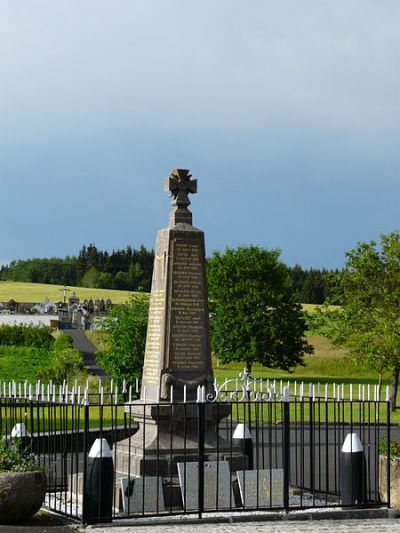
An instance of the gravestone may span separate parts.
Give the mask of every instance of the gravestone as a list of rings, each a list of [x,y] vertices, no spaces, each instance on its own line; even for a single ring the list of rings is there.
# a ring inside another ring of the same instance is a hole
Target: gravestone
[[[208,510],[225,509],[235,507],[235,501],[232,486],[229,465],[227,461],[212,461],[204,463],[204,510]],[[189,463],[178,463],[178,473],[184,507],[187,510],[199,510],[198,497],[198,487],[199,467],[197,462],[191,462]]]
[[[283,497],[283,486],[284,482],[283,469],[264,469],[260,470],[254,470],[238,471],[237,476],[240,494],[243,506],[247,508],[260,507],[258,508],[283,507],[284,502]]]
[[[124,513],[134,514],[151,513],[157,513],[165,511],[162,483],[161,478],[148,476],[144,478],[142,477],[121,478],[121,484],[122,504]]]
[[[192,179],[188,170],[177,169],[165,180],[165,190],[170,192],[172,197],[172,211],[169,218],[169,227],[160,230],[157,234],[141,392],[141,399],[125,405],[125,413],[139,423],[139,431],[132,439],[118,443],[118,453],[114,456],[117,473],[139,476],[168,476],[175,488],[175,494],[180,492],[177,467],[178,462],[192,462],[198,460],[198,407],[196,399],[198,385],[205,387],[207,393],[213,393],[213,375],[211,359],[204,233],[192,225],[192,215],[188,208],[190,204],[189,195],[197,192],[197,181]],[[226,459],[232,463],[235,470],[245,468],[241,451],[216,433],[220,421],[230,414],[230,405],[210,402],[205,405],[203,433],[205,446],[205,460]]]

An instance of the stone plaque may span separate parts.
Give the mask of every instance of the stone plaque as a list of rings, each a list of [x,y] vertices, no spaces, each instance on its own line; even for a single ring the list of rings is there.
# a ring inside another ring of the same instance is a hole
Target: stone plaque
[[[171,290],[171,304],[169,348],[169,365],[172,371],[177,370],[184,370],[205,372],[209,350],[208,343],[208,320],[205,281],[203,269],[204,262],[203,237],[201,233],[174,232],[175,235],[172,242],[172,259],[173,269],[171,279],[172,283]]]
[[[152,385],[159,385],[160,381],[161,362],[163,334],[162,329],[165,304],[165,290],[159,289],[152,292],[150,302],[146,346],[145,361],[143,373],[143,380],[147,386]]]
[[[254,470],[238,471],[237,474],[240,493],[243,506],[247,508],[256,507],[264,508],[273,507],[283,507],[283,469],[266,469],[262,470]]]
[[[157,477],[146,476],[145,478],[141,477],[121,478],[121,487],[123,510],[126,513],[132,514],[151,513],[161,512],[165,510],[164,503],[163,489],[162,487],[161,478]]]
[[[211,461],[204,463],[204,510],[210,510],[223,509],[235,507],[235,502],[232,487],[230,469],[227,461]],[[198,462],[189,462],[187,463],[178,463],[177,465],[183,503],[186,510],[198,510]]]

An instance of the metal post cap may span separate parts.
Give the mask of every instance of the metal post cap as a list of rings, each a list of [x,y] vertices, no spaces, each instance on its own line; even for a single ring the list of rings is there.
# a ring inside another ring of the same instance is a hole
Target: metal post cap
[[[346,437],[341,451],[345,453],[351,453],[362,452],[363,450],[363,445],[357,433],[349,433]]]
[[[27,432],[26,427],[24,423],[16,423],[12,429],[11,433],[11,437],[15,438],[20,437],[25,437],[27,436]]]
[[[232,439],[250,439],[252,438],[248,427],[247,424],[239,423],[236,428],[233,435]]]
[[[91,448],[89,452],[88,457],[93,458],[107,458],[112,457],[111,449],[110,448],[106,439],[104,438],[100,438],[96,439]]]

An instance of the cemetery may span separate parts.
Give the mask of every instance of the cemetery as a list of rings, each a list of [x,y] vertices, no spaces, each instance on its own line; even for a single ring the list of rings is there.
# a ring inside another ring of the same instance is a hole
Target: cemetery
[[[64,301],[53,302],[47,298],[42,302],[16,302],[14,299],[7,302],[0,302],[0,324],[18,324],[50,326],[61,330],[74,328],[79,329],[90,329],[97,318],[104,316],[112,304],[111,298],[103,299],[85,299],[82,303],[74,291],[68,299],[66,298],[67,292],[71,290],[64,286],[63,292],[64,294]]]
[[[301,511],[328,510],[332,512],[362,509],[375,510],[384,517],[390,507],[400,506],[395,496],[390,443],[399,433],[391,424],[390,387],[336,383],[311,383],[253,378],[246,368],[237,378],[218,381],[214,375],[211,353],[204,233],[193,225],[189,196],[197,192],[197,182],[186,169],[175,169],[165,181],[165,190],[171,194],[172,206],[168,226],[157,233],[143,371],[141,381],[105,384],[100,380],[96,387],[65,380],[60,386],[49,379],[31,383],[14,380],[0,383],[0,426],[3,442],[0,461],[5,460],[7,447],[14,450],[20,464],[47,480],[46,494],[42,489],[39,496],[45,508],[86,524],[135,519],[186,516],[206,520],[211,516],[241,516],[250,518],[256,514],[283,516]],[[72,294],[59,322],[84,328],[85,313],[104,312],[111,302],[80,302]],[[15,500],[5,489],[7,475],[0,473],[0,509],[5,509],[2,521],[15,522]]]

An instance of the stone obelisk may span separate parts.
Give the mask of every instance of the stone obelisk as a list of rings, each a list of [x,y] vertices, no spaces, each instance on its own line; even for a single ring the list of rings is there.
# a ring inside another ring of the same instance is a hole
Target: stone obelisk
[[[157,234],[144,365],[142,381],[141,398],[150,401],[169,400],[172,384],[174,400],[182,400],[185,388],[187,400],[194,399],[198,385],[206,385],[207,389],[212,388],[213,378],[211,360],[204,237],[204,233],[192,225],[192,214],[188,208],[190,204],[189,193],[197,193],[197,180],[192,180],[188,170],[176,169],[165,181],[165,190],[171,193],[173,207],[167,228],[160,230]]]
[[[177,169],[165,180],[165,189],[171,193],[173,206],[168,227],[159,231],[157,235],[141,393],[141,399],[125,405],[125,411],[139,423],[139,430],[132,438],[118,443],[115,459],[117,473],[138,476],[177,476],[176,464],[184,457],[186,461],[198,461],[198,407],[196,400],[198,386],[204,386],[207,392],[213,391],[213,376],[211,359],[204,238],[204,233],[192,225],[192,215],[188,208],[190,204],[188,194],[197,192],[197,181],[192,180],[188,170]],[[243,454],[234,446],[219,436],[217,429],[219,421],[230,414],[230,405],[210,402],[205,405],[205,419],[203,429],[207,460],[222,460],[225,456],[239,465],[243,464]],[[175,480],[171,486],[177,485]]]

